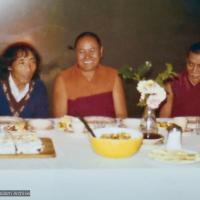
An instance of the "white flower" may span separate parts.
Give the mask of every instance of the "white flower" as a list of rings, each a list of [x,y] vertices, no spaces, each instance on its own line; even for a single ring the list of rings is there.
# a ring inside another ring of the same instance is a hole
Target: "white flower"
[[[152,80],[142,80],[141,82],[140,80],[137,86],[137,90],[141,93],[142,93],[146,94],[151,93],[152,88],[154,88],[154,83],[156,83]]]
[[[160,87],[155,81],[151,80],[143,80],[139,82],[137,86],[137,90],[141,93],[148,94],[152,94],[157,93],[158,90],[159,92]]]
[[[160,88],[157,90],[155,94],[157,95],[155,96],[158,96],[160,98],[161,102],[166,98],[166,91],[164,90],[165,89],[159,86]]]
[[[157,109],[162,101],[164,101],[157,95],[151,95],[147,98],[147,102],[146,102],[149,107],[153,109]]]
[[[166,97],[166,92],[159,84],[152,80],[143,80],[139,82],[137,86],[137,90],[141,93],[140,99],[140,103],[141,102],[145,100],[145,97],[147,97],[146,102],[146,103],[150,108],[154,109],[158,108],[160,104]],[[148,95],[148,97],[146,96]]]

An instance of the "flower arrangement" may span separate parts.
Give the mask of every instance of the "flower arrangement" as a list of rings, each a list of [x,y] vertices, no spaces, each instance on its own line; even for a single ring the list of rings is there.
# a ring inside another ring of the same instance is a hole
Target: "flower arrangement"
[[[166,92],[164,88],[164,82],[169,79],[174,77],[177,74],[173,71],[173,67],[170,63],[166,63],[166,69],[162,72],[159,73],[154,80],[152,79],[146,80],[145,76],[152,66],[151,62],[147,61],[142,65],[140,66],[134,71],[133,72],[133,68],[129,66],[125,66],[119,69],[119,74],[125,79],[131,79],[137,81],[137,89],[140,93],[140,99],[138,105],[141,106],[147,106],[152,109],[154,109],[158,108],[161,102],[165,100],[166,96]]]
[[[141,94],[139,102],[140,105],[146,105],[152,109],[154,109],[158,108],[160,104],[166,97],[166,92],[163,87],[162,87],[156,82],[152,80],[140,80],[137,85],[137,89],[140,93]]]

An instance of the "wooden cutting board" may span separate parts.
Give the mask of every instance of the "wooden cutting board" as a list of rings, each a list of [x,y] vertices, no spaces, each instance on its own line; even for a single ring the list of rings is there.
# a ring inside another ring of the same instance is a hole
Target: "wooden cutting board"
[[[56,155],[53,143],[51,139],[49,138],[40,138],[44,146],[44,147],[43,151],[37,154],[0,154],[0,158],[49,158],[56,157]]]

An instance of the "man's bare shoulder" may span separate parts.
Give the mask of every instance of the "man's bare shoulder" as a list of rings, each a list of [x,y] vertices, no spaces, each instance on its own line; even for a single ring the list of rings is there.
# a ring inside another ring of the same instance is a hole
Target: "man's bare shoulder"
[[[72,73],[74,73],[74,70],[75,66],[73,65],[74,66],[67,67],[60,71],[57,76],[57,79],[59,79],[71,77]]]
[[[111,74],[115,75],[119,73],[118,72],[116,68],[110,66],[104,65],[100,65],[102,71],[107,74]]]

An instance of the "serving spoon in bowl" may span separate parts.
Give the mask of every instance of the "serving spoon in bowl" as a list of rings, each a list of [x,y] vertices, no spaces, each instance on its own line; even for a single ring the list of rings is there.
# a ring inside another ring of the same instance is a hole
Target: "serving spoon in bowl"
[[[79,117],[80,121],[84,124],[86,128],[92,136],[92,137],[96,137],[96,136],[93,131],[90,127],[86,120],[82,117]]]

